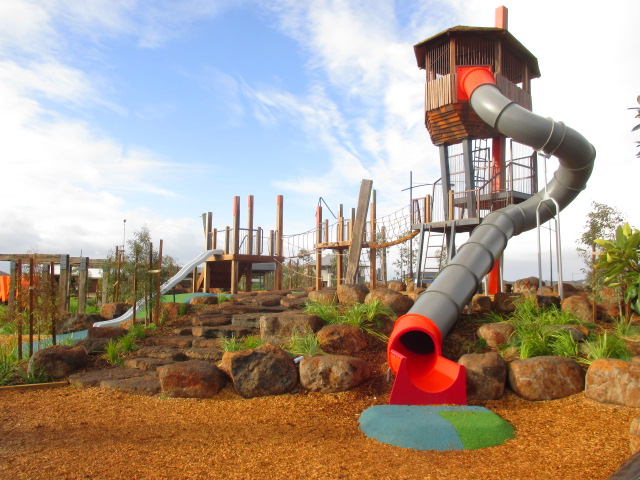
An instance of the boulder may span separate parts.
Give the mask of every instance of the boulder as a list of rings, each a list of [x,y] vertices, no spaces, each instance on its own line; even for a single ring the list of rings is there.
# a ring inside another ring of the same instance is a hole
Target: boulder
[[[353,325],[339,324],[323,326],[317,333],[318,340],[323,351],[335,354],[350,355],[358,352],[366,348],[367,344],[366,336],[363,331]]]
[[[412,299],[407,296],[402,294],[397,291],[389,289],[376,289],[368,294],[365,299],[365,303],[371,303],[375,300],[379,300],[382,304],[391,308],[396,315],[402,315],[408,312],[409,309],[413,306],[414,302]]]
[[[106,303],[102,305],[100,312],[100,316],[108,320],[119,317],[125,313],[131,307],[128,303],[120,302],[115,303]]]
[[[406,291],[406,284],[403,282],[394,280],[387,283],[387,289],[399,292],[402,291]]]
[[[616,359],[598,359],[591,364],[587,372],[586,379],[585,396],[600,403],[606,403],[622,405],[635,408],[640,407],[640,364],[625,361]]]
[[[584,291],[581,287],[577,287],[570,283],[562,282],[563,289],[563,293],[565,298],[583,293]],[[555,294],[559,294],[559,289],[558,284],[553,285],[553,290]]]
[[[355,357],[336,355],[305,357],[300,363],[300,383],[306,389],[314,392],[329,393],[346,391],[359,385],[370,378],[371,370],[369,365],[365,360]]]
[[[494,295],[493,304],[494,302],[494,310],[498,313],[505,314],[509,314],[514,312],[516,303],[522,299],[522,295],[517,293],[511,293],[499,292]]]
[[[551,331],[558,330],[567,330],[575,342],[581,342],[585,340],[588,336],[590,332],[589,329],[581,325],[552,325],[548,327]]]
[[[482,325],[478,328],[477,333],[478,337],[484,339],[489,347],[494,348],[500,348],[508,344],[515,331],[513,325],[507,322],[499,322],[495,323],[490,323]]]
[[[159,380],[155,374],[145,373],[141,375],[129,378],[106,380],[102,380],[99,385],[101,389],[114,390],[123,393],[145,396],[156,396],[161,390]]]
[[[191,324],[194,326],[218,326],[227,325],[232,323],[232,315],[226,314],[222,314],[214,311],[212,312],[203,312],[199,314],[194,315],[191,319]],[[253,314],[254,316],[257,314]]]
[[[584,297],[575,295],[566,298],[562,301],[561,308],[575,316],[583,322],[591,322],[593,313],[591,301]]]
[[[206,295],[198,295],[193,297],[189,300],[190,305],[218,305],[218,299],[217,295]]]
[[[102,339],[104,338],[109,339],[118,338],[124,336],[128,333],[127,329],[117,326],[108,326],[104,327],[89,327],[87,335],[89,339]]]
[[[465,354],[460,358],[458,363],[464,366],[466,370],[467,394],[467,400],[473,401],[498,400],[504,395],[506,385],[507,369],[507,364],[497,352],[488,352],[490,353],[470,354]]]
[[[282,297],[280,301],[280,306],[290,309],[303,309],[308,301],[307,296],[303,297],[296,298],[292,298],[288,297]]]
[[[351,305],[363,303],[366,297],[369,292],[369,290],[365,285],[361,284],[342,284],[337,287],[337,294],[339,303],[347,305]]]
[[[36,351],[29,361],[28,367],[31,372],[41,371],[50,377],[55,380],[64,378],[73,373],[86,367],[90,358],[82,347],[72,347],[64,345],[57,345]]]
[[[249,398],[270,395],[276,395],[286,393],[294,389],[297,385],[297,370],[293,359],[277,346],[270,344],[264,344],[258,348],[233,352],[225,352],[220,367],[231,379],[235,389],[242,397]]]
[[[237,300],[239,304],[243,305],[247,305],[264,307],[275,306],[279,306],[283,297],[282,295],[272,294],[261,294],[253,296],[240,296]]]
[[[541,310],[543,310],[555,307],[555,308],[560,309],[561,307],[561,302],[559,297],[554,295],[536,295],[536,306]]]
[[[61,321],[60,330],[63,333],[75,332],[85,330],[92,326],[96,322],[100,322],[106,320],[101,315],[95,314],[86,314],[76,313],[68,316]]]
[[[297,312],[284,312],[280,313],[263,315],[259,320],[260,336],[265,342],[277,344],[284,340],[289,338],[294,332],[300,335],[306,334],[310,332],[316,332],[325,325],[320,317],[302,312]]]
[[[513,293],[530,294],[537,294],[539,287],[539,281],[538,277],[529,277],[521,279],[515,281],[512,288]]]
[[[70,375],[68,379],[70,384],[75,387],[83,389],[88,388],[99,387],[101,382],[105,380],[124,379],[144,375],[144,372],[135,369],[119,367],[114,368],[93,370],[77,373]]]
[[[98,355],[104,353],[106,346],[110,340],[109,338],[96,338],[92,339],[88,338],[77,341],[74,346],[78,347],[83,348],[88,355]]]
[[[554,356],[541,356],[525,359],[515,360],[508,365],[508,379],[510,388],[519,396],[527,400],[535,401],[542,400],[551,400],[566,397],[583,391],[585,383],[585,374],[581,366],[574,360],[566,357]]]
[[[488,313],[492,311],[492,301],[490,297],[485,295],[477,294],[472,297],[471,304],[471,313],[478,314],[483,314]]]
[[[210,398],[217,394],[222,388],[225,382],[224,373],[212,363],[200,360],[190,360],[188,361],[159,366],[157,370],[162,392],[169,397],[178,398]]]
[[[337,295],[337,291],[334,289],[323,289],[309,292],[308,296],[309,300],[319,303],[328,305],[337,303],[338,299]]]

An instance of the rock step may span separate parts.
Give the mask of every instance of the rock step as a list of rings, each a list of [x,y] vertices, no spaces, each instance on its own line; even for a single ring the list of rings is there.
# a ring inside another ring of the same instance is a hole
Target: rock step
[[[184,349],[181,349],[173,346],[153,345],[146,346],[142,346],[137,352],[138,357],[149,357],[163,359],[169,359],[177,361],[183,361],[187,359]]]
[[[112,380],[129,378],[144,375],[141,371],[120,367],[113,368],[94,370],[73,374],[68,377],[69,383],[75,387],[83,389],[87,388],[98,387],[103,380]]]
[[[232,316],[231,324],[238,327],[255,329],[259,329],[259,324],[260,318],[266,313],[260,312],[256,312],[254,313],[236,314]]]
[[[217,326],[228,325],[232,323],[232,314],[209,313],[195,316],[191,319],[191,324],[194,326]]]
[[[123,393],[146,396],[153,396],[159,394],[161,390],[160,382],[157,375],[155,372],[127,378],[106,380],[100,381],[100,388],[107,390],[114,390]]]
[[[157,367],[177,362],[171,358],[164,358],[142,357],[133,357],[135,358],[125,359],[124,366],[131,369],[137,369],[141,371],[155,371]]]
[[[186,356],[190,359],[203,360],[216,363],[222,360],[223,353],[222,349],[218,348],[196,347],[189,348],[185,352]]]
[[[227,326],[209,327],[192,327],[192,333],[194,337],[215,338],[225,337],[227,338],[234,337],[238,338],[257,333],[256,331],[251,329],[232,325]]]
[[[149,337],[148,341],[151,345],[162,346],[170,346],[180,348],[191,348],[193,340],[193,336],[185,335],[174,335],[172,336],[157,336]]]

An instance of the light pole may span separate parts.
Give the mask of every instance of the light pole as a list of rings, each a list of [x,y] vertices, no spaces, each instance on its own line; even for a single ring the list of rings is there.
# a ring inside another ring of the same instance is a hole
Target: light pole
[[[125,244],[126,230],[126,219],[124,219],[123,222],[123,238],[122,247],[123,257],[124,255]]]

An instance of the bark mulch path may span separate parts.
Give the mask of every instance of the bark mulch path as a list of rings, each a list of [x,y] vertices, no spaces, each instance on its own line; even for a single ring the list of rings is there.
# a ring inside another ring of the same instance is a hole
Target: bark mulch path
[[[482,403],[516,426],[516,437],[500,446],[475,451],[425,452],[385,445],[364,436],[358,428],[358,416],[367,407],[388,402],[388,392],[377,396],[370,386],[339,394],[296,394],[249,399],[238,397],[228,386],[214,398],[205,400],[141,397],[93,388],[82,390],[69,387],[52,390],[26,391],[7,391],[0,393],[0,478],[23,479],[336,479],[511,479],[606,479],[630,456],[628,431],[631,420],[640,413],[637,409],[595,403],[581,394],[555,401],[527,402],[509,392],[502,400]]]

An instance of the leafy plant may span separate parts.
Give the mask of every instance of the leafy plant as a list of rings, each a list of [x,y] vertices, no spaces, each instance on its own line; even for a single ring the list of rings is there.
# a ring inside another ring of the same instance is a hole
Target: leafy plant
[[[640,108],[636,107],[628,108],[631,110],[635,110],[636,114],[635,118],[640,118]],[[632,128],[632,132],[640,129],[640,123]],[[640,96],[638,96],[636,100],[639,105],[640,103]],[[640,148],[640,141],[636,141],[638,148]],[[636,155],[637,158],[640,158],[640,153],[639,151]]]
[[[263,339],[258,335],[252,335],[244,338],[243,343],[244,348],[249,349],[257,348],[265,343]]]
[[[124,360],[121,355],[121,351],[120,346],[118,341],[114,339],[110,339],[109,343],[105,347],[105,353],[107,361],[113,365],[119,366],[124,364]]]
[[[339,306],[333,304],[329,305],[313,301],[306,303],[304,308],[305,312],[319,317],[326,323],[331,324],[338,323],[339,311]]]
[[[238,340],[235,336],[231,337],[221,338],[222,347],[224,352],[230,352],[239,351],[245,349],[243,342]]]
[[[138,349],[140,347],[136,343],[136,338],[133,334],[128,334],[118,339],[117,344],[119,350],[121,354],[125,354],[130,353]]]
[[[231,300],[231,295],[229,294],[224,293],[221,293],[217,294],[217,303],[219,304],[232,301]]]
[[[583,351],[586,355],[586,359],[581,360],[585,363],[589,364],[598,359],[605,358],[614,358],[628,361],[631,356],[625,344],[623,339],[615,335],[609,335],[606,331],[594,339],[588,341],[583,344]]]
[[[15,371],[18,361],[17,349],[13,349],[2,346],[0,349],[0,385],[9,385],[15,375]]]
[[[302,335],[294,331],[289,339],[284,346],[284,350],[294,357],[303,356],[312,356],[322,354],[324,353],[320,347],[319,341],[316,335],[312,332]]]
[[[555,331],[550,334],[550,340],[551,354],[560,356],[576,358],[579,354],[579,349],[578,344],[568,330],[564,329],[562,330]]]
[[[51,381],[51,377],[45,373],[45,370],[43,366],[39,368],[35,369],[31,367],[25,367],[17,369],[17,372],[23,383],[27,384],[42,383]]]
[[[614,240],[600,239],[595,239],[595,243],[602,248],[595,267],[604,274],[604,284],[611,287],[620,286],[623,293],[623,298],[627,308],[627,317],[629,308],[640,314],[640,258],[638,252],[640,245],[640,231],[631,228],[630,224],[626,223],[617,228]]]

